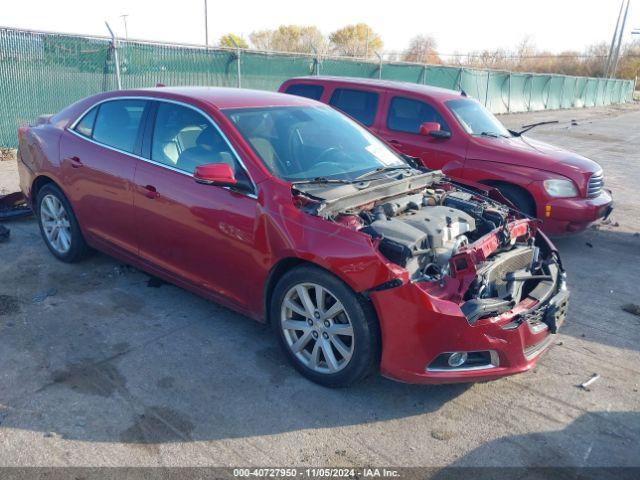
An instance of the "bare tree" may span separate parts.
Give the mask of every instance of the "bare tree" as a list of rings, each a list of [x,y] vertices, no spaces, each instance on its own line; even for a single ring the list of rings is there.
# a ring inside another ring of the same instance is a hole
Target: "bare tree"
[[[437,52],[437,43],[433,36],[429,35],[418,35],[411,39],[408,47],[403,53],[401,58],[403,61],[430,64],[441,64],[443,63]]]
[[[282,25],[274,30],[263,30],[250,33],[250,41],[255,48],[262,50],[270,50],[287,52],[306,53],[313,53],[314,49],[320,53],[325,53],[327,41],[317,27],[312,26],[286,25]]]
[[[383,42],[380,36],[371,29],[367,24],[360,23],[353,25],[348,25],[331,33],[329,37],[332,49],[336,54],[354,57],[374,57],[376,52],[380,52],[383,46]]]

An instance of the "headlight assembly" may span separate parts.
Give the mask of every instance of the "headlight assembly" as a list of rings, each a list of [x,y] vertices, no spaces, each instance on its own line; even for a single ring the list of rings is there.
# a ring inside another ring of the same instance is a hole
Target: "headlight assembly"
[[[578,196],[578,191],[574,184],[571,180],[559,179],[550,179],[543,182],[544,188],[547,193],[548,194],[553,197],[574,197]]]

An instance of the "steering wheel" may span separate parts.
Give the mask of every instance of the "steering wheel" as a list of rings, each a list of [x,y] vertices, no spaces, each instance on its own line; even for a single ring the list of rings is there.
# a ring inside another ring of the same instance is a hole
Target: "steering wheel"
[[[323,163],[323,158],[327,156],[332,153],[335,153],[340,152],[340,149],[336,147],[329,147],[322,152],[317,156],[315,160],[317,165],[325,163],[326,164],[336,164],[336,162],[330,162],[324,161]]]

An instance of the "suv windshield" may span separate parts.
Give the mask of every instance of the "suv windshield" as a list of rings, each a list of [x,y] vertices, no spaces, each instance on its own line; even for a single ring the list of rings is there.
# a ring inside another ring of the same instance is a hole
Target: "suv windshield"
[[[281,178],[292,181],[308,180],[320,178],[348,180],[355,180],[362,175],[372,171],[408,165],[403,159],[365,129],[342,114],[328,107],[273,107],[224,110],[225,114],[233,123],[244,138],[251,146],[269,170]]]
[[[476,135],[500,137],[510,137],[511,135],[507,129],[502,125],[496,117],[477,101],[469,99],[447,100],[445,104],[455,117],[460,124],[469,134]]]

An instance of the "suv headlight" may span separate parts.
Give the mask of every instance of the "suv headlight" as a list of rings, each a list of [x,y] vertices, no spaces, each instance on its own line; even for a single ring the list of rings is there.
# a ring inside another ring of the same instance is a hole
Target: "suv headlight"
[[[559,179],[550,179],[543,182],[544,188],[547,193],[548,194],[553,197],[574,197],[578,196],[578,191],[574,184],[571,180]]]

